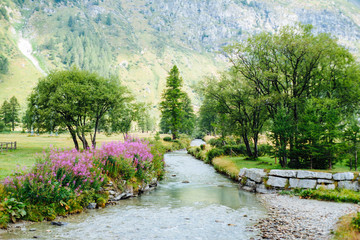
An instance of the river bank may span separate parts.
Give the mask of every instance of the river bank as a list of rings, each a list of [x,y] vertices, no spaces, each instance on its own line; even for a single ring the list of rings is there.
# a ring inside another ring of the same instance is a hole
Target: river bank
[[[65,219],[60,218],[55,221],[64,221],[68,224],[60,227],[52,225],[48,222],[34,223],[25,226],[21,225],[10,232],[6,232],[0,236],[1,239],[30,239],[36,237],[43,239],[185,239],[253,239],[260,232],[247,230],[248,227],[253,225],[267,213],[254,194],[243,191],[239,192],[237,184],[218,173],[211,166],[195,160],[183,150],[170,152],[164,155],[164,160],[166,164],[166,173],[163,179],[154,191],[143,193],[140,197],[121,200],[115,205],[100,209],[92,210],[85,210],[83,214],[70,215]]]
[[[333,237],[332,233],[336,228],[336,224],[341,216],[360,210],[359,205],[355,204],[329,202],[304,199],[294,196],[289,196],[273,194],[257,194],[258,197],[267,209],[268,213],[266,217],[260,220],[250,229],[261,232],[259,239],[326,239],[330,239]]]
[[[261,232],[255,239],[330,239],[334,237],[333,233],[337,228],[337,224],[342,216],[359,211],[360,207],[356,204],[331,202],[314,200],[302,199],[297,196],[291,196],[279,195],[270,191],[261,191],[266,194],[255,194],[267,210],[268,213],[255,224],[249,228],[250,231]],[[232,162],[223,157],[212,159],[211,164],[217,171],[237,181],[239,173]],[[198,148],[189,148],[191,154],[200,160],[206,161],[200,156],[207,156]]]

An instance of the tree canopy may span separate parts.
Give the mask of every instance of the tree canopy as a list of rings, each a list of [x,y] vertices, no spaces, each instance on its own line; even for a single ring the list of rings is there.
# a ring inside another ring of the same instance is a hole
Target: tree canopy
[[[121,109],[127,102],[131,100],[127,89],[121,85],[115,78],[104,78],[97,75],[97,74],[72,68],[70,71],[56,71],[52,72],[46,77],[40,80],[36,87],[33,90],[29,98],[28,108],[26,116],[34,127],[40,130],[53,131],[60,128],[65,127],[70,133],[76,149],[79,149],[78,139],[81,141],[84,149],[89,147],[86,137],[89,133],[92,146],[96,147],[96,138],[101,122],[105,115],[114,109]]]
[[[229,120],[238,123],[235,133],[241,135],[245,133],[250,134],[256,150],[256,136],[263,127],[266,120],[269,124],[267,130],[275,148],[275,156],[279,157],[281,166],[321,168],[330,168],[339,158],[339,151],[340,145],[338,141],[342,132],[343,124],[346,118],[359,108],[358,103],[360,99],[359,84],[360,68],[348,50],[341,46],[327,34],[313,34],[311,25],[299,25],[282,27],[277,33],[261,33],[249,38],[245,42],[234,44],[223,49],[232,67],[218,83],[209,85],[205,90],[207,97],[221,106],[218,112],[226,114]]]
[[[161,120],[160,125],[161,129],[165,132],[171,131],[174,140],[177,138],[179,133],[191,133],[194,127],[195,115],[192,108],[190,99],[186,93],[181,90],[183,80],[180,76],[179,70],[176,65],[170,70],[166,83],[166,88],[163,93],[162,98],[164,100],[160,103],[161,107]]]

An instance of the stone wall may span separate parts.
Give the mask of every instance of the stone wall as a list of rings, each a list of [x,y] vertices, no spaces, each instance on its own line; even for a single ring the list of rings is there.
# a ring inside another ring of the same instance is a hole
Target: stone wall
[[[344,188],[358,191],[360,190],[359,177],[353,173],[349,172],[331,174],[333,173],[318,172],[299,170],[278,170],[250,169],[242,168],[239,173],[239,179],[241,188],[247,191],[263,193],[270,193],[279,190],[299,188],[308,189],[316,189],[322,187],[326,189],[339,189]]]

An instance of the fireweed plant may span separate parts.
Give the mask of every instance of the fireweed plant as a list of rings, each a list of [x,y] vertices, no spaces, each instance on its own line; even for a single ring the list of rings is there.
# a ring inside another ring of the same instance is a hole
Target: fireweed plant
[[[80,152],[76,150],[63,150],[54,148],[47,152],[40,154],[36,163],[31,170],[26,173],[26,170],[18,171],[4,180],[4,192],[8,195],[4,201],[10,198],[24,204],[25,208],[28,213],[24,218],[30,220],[37,221],[45,219],[52,219],[57,215],[64,215],[75,212],[79,212],[91,202],[103,202],[108,199],[108,195],[102,188],[111,179],[117,184],[121,182],[126,183],[130,182],[138,186],[145,183],[149,183],[153,178],[161,179],[164,174],[164,169],[163,152],[158,152],[157,148],[143,140],[127,137],[124,142],[112,142],[104,144],[101,148],[95,149],[90,149]],[[0,208],[6,213],[6,209],[0,204]],[[1,216],[7,214],[0,214],[0,227],[2,222]]]

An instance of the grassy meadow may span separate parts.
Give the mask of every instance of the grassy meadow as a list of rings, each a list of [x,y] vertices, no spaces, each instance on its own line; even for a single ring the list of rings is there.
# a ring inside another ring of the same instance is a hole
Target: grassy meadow
[[[0,180],[4,179],[7,176],[12,173],[12,171],[17,169],[18,165],[20,168],[24,167],[31,167],[35,163],[36,159],[36,154],[41,153],[45,150],[50,148],[51,146],[55,148],[74,148],[72,140],[69,134],[61,134],[58,136],[51,136],[48,134],[44,134],[37,136],[31,136],[26,133],[13,133],[9,134],[0,134],[0,142],[17,142],[17,150],[12,150],[0,152]],[[97,137],[97,144],[99,147],[103,143],[107,142],[123,140],[123,135],[115,135],[107,136],[104,134],[99,134]],[[153,135],[146,133],[134,133],[129,135],[136,137],[143,138],[151,137]]]

